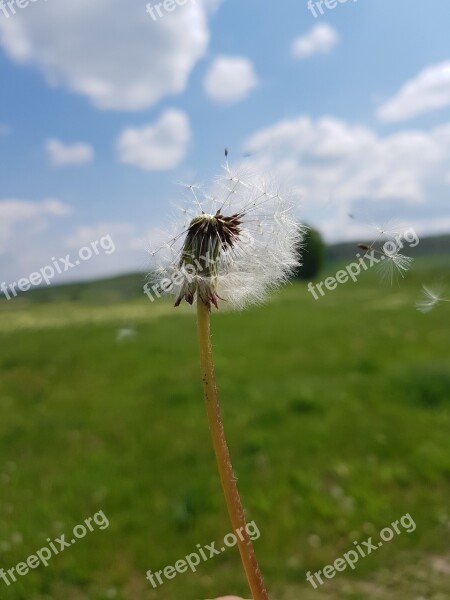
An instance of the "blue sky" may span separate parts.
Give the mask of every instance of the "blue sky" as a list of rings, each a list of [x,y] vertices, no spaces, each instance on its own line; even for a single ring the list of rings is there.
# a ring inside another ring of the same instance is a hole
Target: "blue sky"
[[[37,0],[13,14],[0,12],[0,280],[12,282],[49,263],[50,257],[64,256],[108,233],[115,241],[116,253],[98,256],[61,276],[61,281],[147,268],[145,244],[152,242],[171,215],[170,204],[183,196],[176,182],[208,182],[220,171],[225,146],[229,147],[232,164],[245,166],[254,173],[269,174],[298,194],[298,217],[320,228],[329,241],[371,237],[370,223],[396,219],[422,233],[450,232],[449,192],[450,182],[450,2],[433,0],[421,3],[404,0],[347,0],[315,19],[305,0],[266,2],[251,0],[190,0],[154,21],[141,0],[57,0]]]

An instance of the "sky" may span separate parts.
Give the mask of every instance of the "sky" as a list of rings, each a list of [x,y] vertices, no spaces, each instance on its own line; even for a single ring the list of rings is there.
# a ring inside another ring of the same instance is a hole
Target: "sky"
[[[166,0],[165,4],[138,0],[18,0],[0,3],[0,281],[8,284],[56,262],[65,267],[54,278],[60,282],[149,269],[148,247],[172,218],[174,204],[183,204],[184,192],[179,183],[209,185],[221,171],[227,146],[231,165],[274,180],[297,197],[299,221],[318,227],[328,242],[372,239],[374,227],[393,220],[415,229],[419,235],[450,232],[450,3],[446,0],[415,2],[408,0],[328,0],[324,2],[301,0]],[[97,252],[85,252],[76,265],[79,249],[96,243]]]

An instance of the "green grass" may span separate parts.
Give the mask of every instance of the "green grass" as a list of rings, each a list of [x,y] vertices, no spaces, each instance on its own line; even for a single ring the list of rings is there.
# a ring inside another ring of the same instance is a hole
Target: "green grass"
[[[445,305],[425,316],[416,312],[413,305],[422,284],[449,272],[425,258],[408,278],[392,289],[381,286],[370,273],[315,302],[302,283],[289,286],[274,296],[268,304],[242,313],[220,312],[212,317],[219,388],[232,456],[249,520],[255,520],[262,534],[255,547],[273,600],[337,598],[442,599],[447,598],[450,472],[449,430],[450,422],[450,313]],[[0,303],[0,446],[0,566],[9,569],[64,532],[69,537],[74,526],[103,509],[111,527],[91,534],[8,588],[0,581],[0,598],[8,600],[153,600],[212,598],[227,593],[248,595],[235,548],[199,566],[197,574],[183,574],[154,592],[145,575],[148,568],[157,571],[212,541],[218,542],[230,531],[211,448],[200,387],[194,312],[186,308],[174,310],[167,301],[151,304],[146,298],[96,303],[94,296],[77,300],[61,297],[53,303],[5,302]],[[318,592],[305,583],[305,571],[321,569],[352,547],[354,540],[364,540],[409,512],[418,527],[413,534],[404,533],[359,563],[354,573],[341,573]],[[137,335],[120,343],[116,341],[117,329],[133,324]]]

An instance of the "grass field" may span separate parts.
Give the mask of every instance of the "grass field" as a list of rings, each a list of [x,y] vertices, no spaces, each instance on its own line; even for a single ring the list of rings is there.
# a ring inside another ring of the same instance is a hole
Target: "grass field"
[[[421,284],[449,274],[447,258],[422,260],[408,278],[392,288],[383,287],[370,273],[315,302],[303,284],[294,284],[275,294],[267,305],[241,313],[221,312],[213,315],[217,375],[232,455],[249,520],[255,520],[262,536],[254,543],[273,600],[334,599],[445,600],[449,595],[450,483],[450,312],[445,304],[426,316],[413,309]],[[154,590],[145,577],[147,569],[157,571],[214,541],[219,542],[230,531],[211,448],[200,386],[194,311],[184,308],[174,310],[168,302],[151,303],[144,298],[86,297],[81,294],[73,300],[56,295],[54,301],[34,303],[22,300],[0,303],[0,491],[0,566],[8,570],[59,536],[102,509],[111,526],[92,533],[9,587],[0,579],[0,599],[10,600],[197,600],[230,593],[248,596],[236,549],[231,549]],[[355,571],[340,573],[317,592],[305,581],[305,571],[321,569],[353,547],[353,540],[378,539],[378,532],[408,512],[417,526],[413,533],[404,532],[357,564]],[[117,342],[118,329],[132,326],[137,335]]]

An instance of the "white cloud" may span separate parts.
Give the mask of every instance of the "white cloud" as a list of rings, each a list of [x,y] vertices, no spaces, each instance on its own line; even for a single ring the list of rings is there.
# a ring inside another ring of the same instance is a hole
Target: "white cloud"
[[[88,144],[82,143],[78,143],[70,145],[65,145],[60,141],[54,138],[46,140],[45,145],[49,157],[50,163],[54,166],[60,166],[90,163],[94,158],[94,152],[92,147]]]
[[[332,117],[324,117],[313,121],[308,115],[280,121],[254,134],[247,140],[245,150],[251,154],[246,164],[250,172],[273,173],[275,177],[295,191],[310,218],[320,221],[329,237],[333,239],[341,239],[355,233],[356,229],[349,220],[348,214],[355,208],[363,206],[367,213],[380,212],[394,212],[410,207],[409,212],[429,218],[438,217],[440,213],[447,214],[448,181],[450,157],[450,123],[430,131],[409,130],[383,137],[365,126],[353,125]]]
[[[130,246],[134,229],[132,225],[124,223],[103,223],[99,224],[79,227],[68,236],[64,240],[68,247],[72,249],[78,249],[84,246],[88,246],[93,242],[109,235],[114,240],[122,240],[127,239]]]
[[[148,258],[143,248],[136,248],[135,240],[137,234],[134,226],[126,223],[101,223],[77,227],[69,233],[62,233],[58,222],[55,227],[50,227],[51,223],[47,222],[45,227],[36,227],[36,207],[28,206],[34,203],[16,201],[16,206],[5,209],[0,201],[0,219],[3,211],[16,219],[16,226],[10,235],[2,251],[2,231],[3,221],[0,220],[0,264],[1,282],[10,283],[29,276],[33,272],[38,271],[47,265],[51,266],[56,261],[60,263],[60,267],[64,267],[62,260],[69,256],[69,261],[73,266],[68,270],[61,273],[56,272],[51,284],[59,284],[96,277],[104,277],[134,270],[146,270],[148,266]],[[80,249],[87,247],[93,249],[91,257],[86,259],[88,253],[79,254]],[[61,212],[54,205],[51,210],[52,214]]]
[[[101,243],[96,245],[98,251],[98,255],[93,256],[91,260],[84,262],[69,274],[70,278],[78,280],[96,277],[104,277],[126,272],[137,271],[146,271],[149,267],[149,260],[144,248],[136,246],[136,236],[138,235],[134,226],[128,223],[110,222],[84,226],[76,228],[73,232],[64,238],[62,244],[72,256],[76,256],[81,247],[91,247],[97,240]]]
[[[328,54],[340,41],[339,35],[334,28],[327,24],[317,24],[308,33],[295,39],[292,44],[292,55],[296,58],[307,58],[316,54]]]
[[[131,164],[146,170],[168,170],[176,167],[184,158],[190,138],[190,124],[187,115],[182,111],[171,109],[164,112],[157,122],[140,128],[127,128],[120,135],[117,142],[118,159],[123,163]]]
[[[222,103],[230,104],[245,99],[248,95],[258,84],[258,79],[252,62],[248,58],[237,56],[220,56],[215,59],[205,77],[204,82],[204,88],[209,97],[215,101]]]
[[[415,77],[405,83],[395,96],[384,103],[378,110],[377,115],[380,120],[386,122],[395,122],[407,120],[422,114],[449,106],[450,106],[450,61],[440,63],[430,66],[422,71]]]
[[[52,85],[61,85],[88,98],[97,107],[102,109],[141,110],[153,105],[168,95],[182,92],[186,88],[188,78],[197,61],[205,54],[209,41],[207,14],[215,2],[200,0],[189,2],[154,22],[145,10],[145,2],[130,2],[125,6],[122,0],[59,0],[55,2],[30,4],[26,10],[18,10],[13,19],[0,18],[0,43],[12,59],[19,63],[35,65]]]
[[[223,0],[204,0],[204,4],[206,9],[208,13],[215,13],[218,9]]]
[[[39,231],[46,230],[50,217],[63,217],[68,216],[72,212],[70,207],[56,199],[45,199],[39,202],[15,199],[5,199],[0,201],[0,255],[7,253],[11,241],[16,235],[25,230],[30,231]]]

